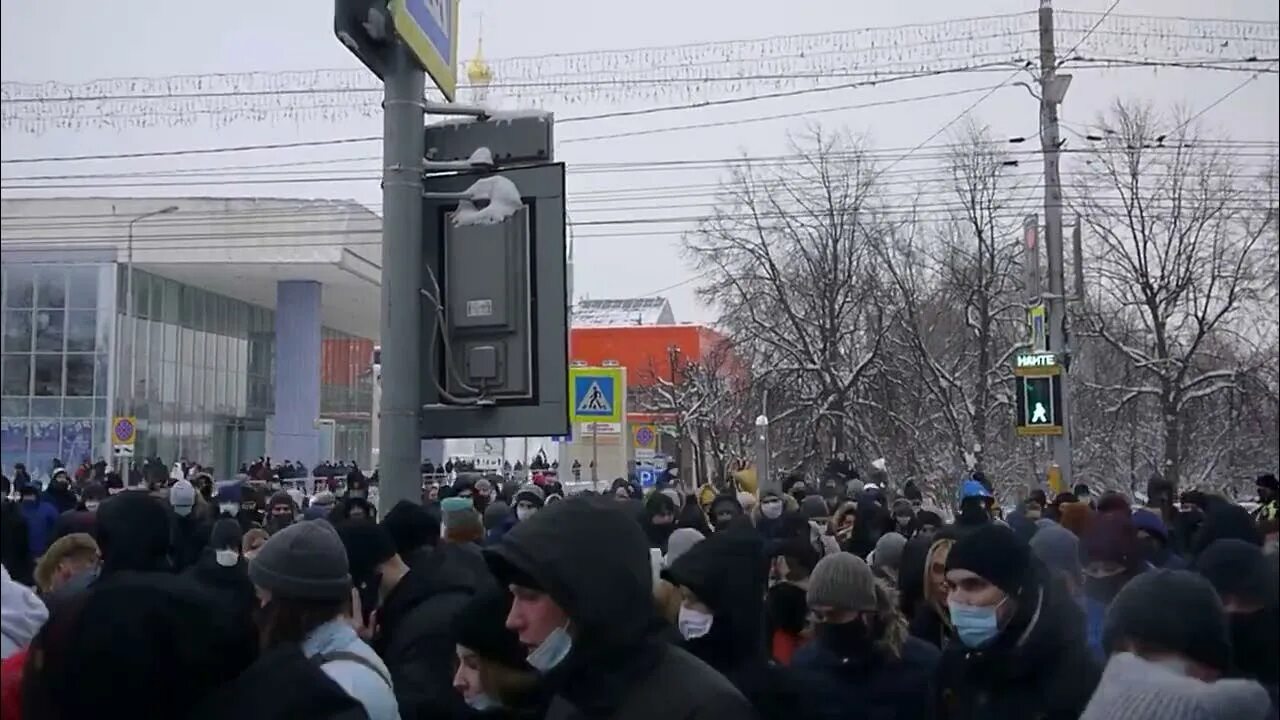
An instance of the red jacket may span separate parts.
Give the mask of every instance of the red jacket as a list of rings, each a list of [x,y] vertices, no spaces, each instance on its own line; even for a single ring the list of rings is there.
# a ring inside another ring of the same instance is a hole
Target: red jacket
[[[7,718],[22,718],[21,690],[23,670],[27,656],[28,649],[24,648],[18,652],[0,662],[0,717]]]

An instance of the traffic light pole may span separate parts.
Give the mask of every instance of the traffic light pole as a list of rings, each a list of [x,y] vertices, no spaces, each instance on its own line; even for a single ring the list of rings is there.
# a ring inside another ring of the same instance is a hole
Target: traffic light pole
[[[1049,349],[1061,358],[1066,357],[1066,297],[1064,271],[1063,227],[1063,203],[1060,173],[1060,145],[1058,107],[1065,92],[1065,82],[1070,78],[1057,76],[1053,13],[1051,0],[1041,0],[1039,13],[1040,57],[1040,134],[1044,168],[1045,246],[1048,270],[1048,293],[1045,304],[1049,335]],[[1072,455],[1068,375],[1064,371],[1059,379],[1062,403],[1061,421],[1063,429],[1062,435],[1050,438],[1053,460],[1060,470],[1063,484],[1069,489],[1072,485]]]
[[[390,66],[384,78],[384,142],[381,298],[381,352],[382,380],[389,392],[382,393],[379,450],[380,468],[379,509],[384,513],[401,500],[421,503],[419,406],[421,378],[433,376],[422,357],[420,340],[422,249],[422,176],[424,164],[424,74],[402,42],[396,41],[392,50]]]

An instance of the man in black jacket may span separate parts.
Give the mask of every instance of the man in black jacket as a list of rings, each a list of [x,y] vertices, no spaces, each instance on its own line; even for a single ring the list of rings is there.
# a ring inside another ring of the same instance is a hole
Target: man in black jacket
[[[386,529],[368,520],[354,520],[343,523],[337,528],[347,550],[353,581],[366,604],[365,611],[372,627],[365,634],[372,648],[380,655],[390,671],[402,719],[442,720],[470,718],[471,711],[452,685],[456,651],[453,620],[479,589],[495,584],[482,562],[468,564],[453,554],[448,546],[440,547],[413,569],[396,553],[395,546]],[[376,601],[376,614],[368,612]]]
[[[647,538],[635,518],[611,498],[578,496],[555,503],[515,526],[499,544],[484,551],[493,573],[513,591],[514,601],[506,624],[530,650],[527,662],[543,675],[545,687],[553,696],[546,720],[566,720],[587,717],[597,720],[648,720],[666,718],[689,720],[752,720],[758,716],[750,704],[727,679],[689,653],[662,640],[656,624]]]

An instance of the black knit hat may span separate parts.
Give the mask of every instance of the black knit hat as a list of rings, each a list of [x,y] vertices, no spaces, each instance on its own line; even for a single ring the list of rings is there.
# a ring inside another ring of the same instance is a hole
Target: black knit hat
[[[397,553],[403,558],[407,558],[414,552],[426,546],[437,544],[440,534],[440,519],[438,514],[434,514],[419,504],[403,499],[390,509],[384,517],[381,524],[392,539]]]
[[[212,525],[208,547],[214,550],[231,549],[240,550],[242,542],[242,528],[236,520],[231,518],[222,518]]]
[[[1212,542],[1195,560],[1194,569],[1211,583],[1222,599],[1231,596],[1241,599],[1260,602],[1269,606],[1275,599],[1275,591],[1269,579],[1275,576],[1269,572],[1266,559],[1261,548],[1247,541],[1234,538],[1226,538]]]
[[[505,623],[512,604],[512,597],[505,587],[495,586],[486,589],[475,595],[453,620],[457,644],[467,648],[486,660],[509,668],[532,671],[526,660],[528,650],[520,642],[517,634],[506,628]]]
[[[961,569],[973,572],[1010,595],[1019,595],[1022,590],[1030,585],[1033,578],[1031,552],[1028,544],[1006,526],[990,523],[979,526],[958,538],[948,554],[946,571]]]
[[[1230,669],[1232,650],[1227,617],[1218,595],[1208,580],[1190,571],[1158,569],[1143,573],[1129,581],[1117,595],[1108,609],[1103,627],[1103,646],[1109,654],[1120,650],[1125,642],[1133,642],[1149,650],[1159,650],[1177,653],[1221,671]]]
[[[361,584],[369,580],[377,566],[396,555],[395,546],[386,529],[367,519],[357,519],[341,523],[336,528],[345,548],[353,581],[357,584]]]

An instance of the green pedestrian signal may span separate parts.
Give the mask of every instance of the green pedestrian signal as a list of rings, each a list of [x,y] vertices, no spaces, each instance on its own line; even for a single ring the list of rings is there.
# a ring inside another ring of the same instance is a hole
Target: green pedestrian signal
[[[1015,393],[1016,405],[1015,426],[1018,436],[1062,435],[1063,431],[1062,422],[1062,403],[1059,366],[1051,353],[1015,357]]]

